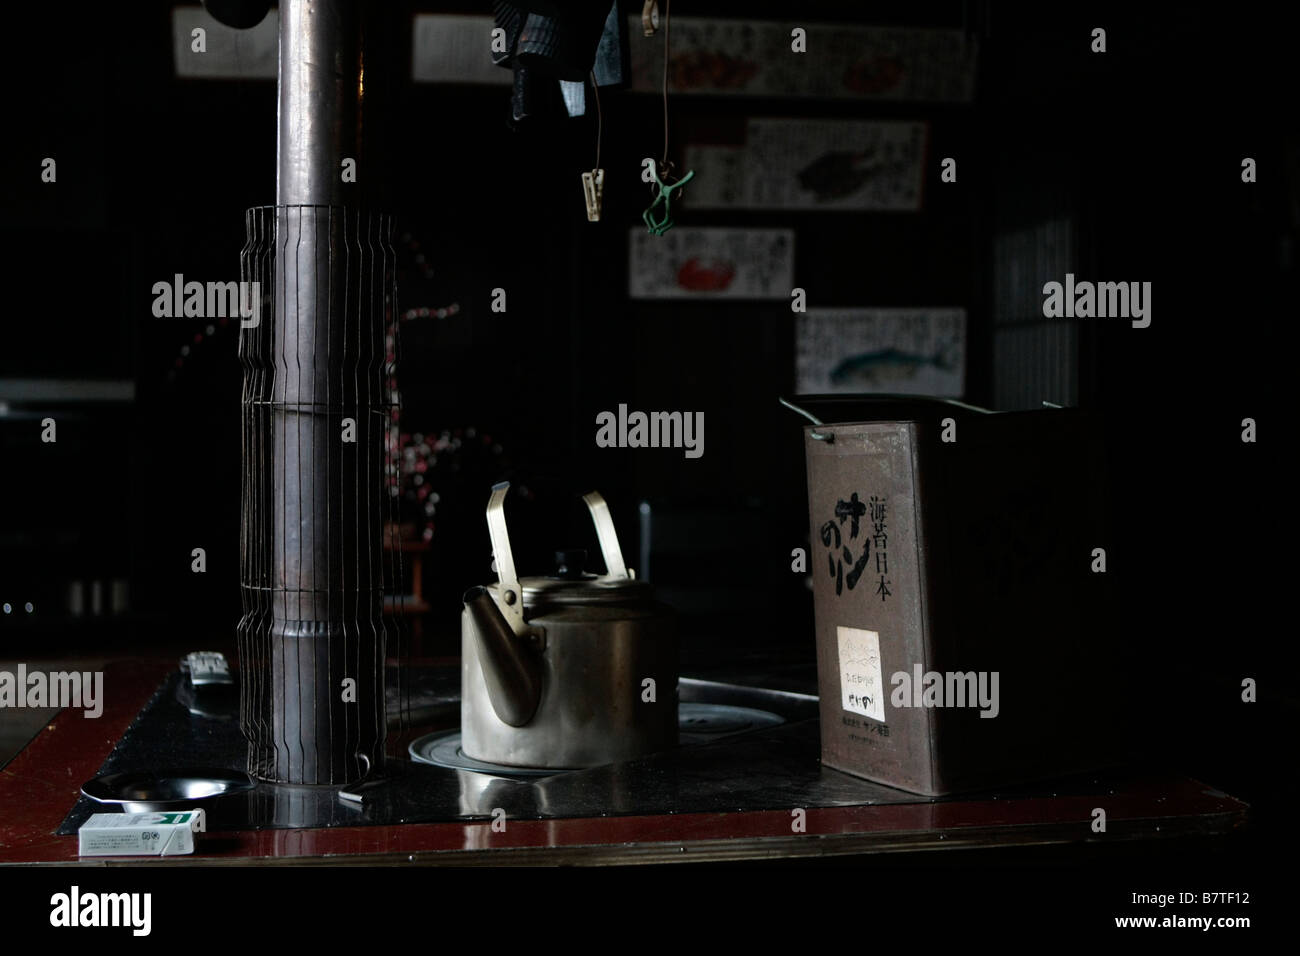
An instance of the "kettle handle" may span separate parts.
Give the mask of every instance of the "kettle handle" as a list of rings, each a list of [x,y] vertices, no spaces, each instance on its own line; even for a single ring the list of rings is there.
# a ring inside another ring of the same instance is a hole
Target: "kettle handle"
[[[593,519],[602,553],[606,566],[608,576],[615,578],[632,578],[633,574],[629,572],[624,561],[609,507],[599,492],[593,491],[583,496]]]
[[[515,567],[504,514],[504,503],[510,482],[503,482],[493,485],[486,511],[487,522],[500,585],[500,597],[499,606],[511,629],[517,636],[522,636],[528,631],[523,612],[523,597]]]
[[[504,514],[504,505],[510,482],[503,482],[493,485],[486,511],[487,522],[500,585],[500,608],[515,635],[523,636],[529,629],[524,619],[522,591],[518,580]],[[626,566],[608,505],[599,492],[593,491],[583,496],[594,522],[608,577],[619,579],[631,579],[635,575]]]

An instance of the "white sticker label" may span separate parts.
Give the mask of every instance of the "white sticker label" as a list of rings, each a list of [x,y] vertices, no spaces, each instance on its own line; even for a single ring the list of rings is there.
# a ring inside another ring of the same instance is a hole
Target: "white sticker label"
[[[884,691],[882,675],[878,632],[855,628],[837,627],[839,668],[843,709],[881,722],[885,721],[883,702]]]

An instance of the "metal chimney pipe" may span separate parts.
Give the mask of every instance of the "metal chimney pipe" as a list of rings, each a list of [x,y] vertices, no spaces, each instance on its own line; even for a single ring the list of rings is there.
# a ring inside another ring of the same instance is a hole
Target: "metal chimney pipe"
[[[364,84],[361,44],[361,21],[358,0],[280,0],[279,40],[277,204],[340,205],[345,201],[340,167],[344,158],[360,159],[360,140]]]
[[[354,185],[343,180],[344,159],[360,160],[363,83],[361,6],[358,0],[280,0],[277,206],[251,211],[243,277],[261,283],[268,322],[241,330],[241,355],[245,363],[244,617],[241,621],[242,727],[250,743],[249,770],[261,779],[294,784],[351,783],[383,764],[386,733],[383,569],[384,436],[390,410],[385,383],[385,327],[395,305],[389,219],[359,208]]]

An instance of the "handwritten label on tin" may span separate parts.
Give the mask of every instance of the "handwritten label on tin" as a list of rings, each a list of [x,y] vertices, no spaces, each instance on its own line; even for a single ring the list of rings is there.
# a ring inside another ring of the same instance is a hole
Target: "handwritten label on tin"
[[[862,715],[881,722],[885,720],[883,701],[885,693],[880,659],[879,633],[874,631],[839,626],[837,630],[839,669],[843,710]]]

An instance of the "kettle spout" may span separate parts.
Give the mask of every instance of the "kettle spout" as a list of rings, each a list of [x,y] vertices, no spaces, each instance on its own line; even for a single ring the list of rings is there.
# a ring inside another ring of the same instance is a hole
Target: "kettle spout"
[[[486,587],[473,587],[462,598],[469,614],[477,642],[478,654],[490,702],[498,717],[509,726],[518,727],[526,726],[537,710],[541,696],[543,663],[536,649],[526,639],[515,634]]]

